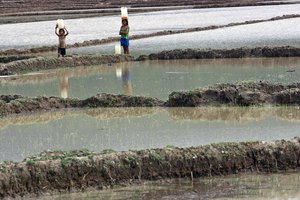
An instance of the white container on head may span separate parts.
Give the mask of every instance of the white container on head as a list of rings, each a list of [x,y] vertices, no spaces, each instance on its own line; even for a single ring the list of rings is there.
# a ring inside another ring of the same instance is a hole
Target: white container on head
[[[116,55],[120,55],[121,53],[121,46],[122,45],[119,44],[115,45],[115,53]]]
[[[65,27],[63,19],[58,19],[57,22],[57,28],[60,29],[64,29]]]
[[[121,17],[124,18],[128,18],[128,11],[127,7],[121,7]]]

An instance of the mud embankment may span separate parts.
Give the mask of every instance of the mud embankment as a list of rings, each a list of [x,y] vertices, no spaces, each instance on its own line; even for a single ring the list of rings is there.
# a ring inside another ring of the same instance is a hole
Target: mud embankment
[[[264,83],[259,83],[226,84],[219,84],[206,88],[183,92],[174,92],[169,95],[169,99],[165,102],[156,98],[137,96],[116,95],[108,94],[101,94],[82,100],[69,98],[65,99],[58,97],[39,97],[31,98],[18,95],[4,95],[0,96],[0,114],[2,115],[53,110],[69,108],[89,108],[112,107],[154,107],[158,106],[171,107],[190,107],[213,106],[220,106],[224,105],[233,106],[247,106],[278,105],[300,105],[300,83],[296,83],[291,85],[287,85]]]
[[[74,56],[59,58],[49,58],[43,57],[33,58],[25,60],[16,61],[1,65],[0,66],[0,75],[10,75],[27,72],[37,71],[42,70],[62,68],[70,67],[85,66],[89,66],[105,64],[116,63],[126,62],[135,60],[132,56],[124,55],[86,55],[84,56]]]
[[[233,58],[237,58],[260,57],[300,57],[300,48],[289,46],[283,46],[281,47],[264,47],[248,48],[222,49],[179,49],[167,51],[163,51],[158,53],[154,53],[149,55],[143,55],[137,58],[136,61],[151,60],[164,60],[187,59],[210,59]]]
[[[111,107],[149,107],[160,106],[165,103],[155,98],[145,97],[133,97],[122,95],[98,94],[98,95],[82,100],[69,98],[65,99],[58,97],[39,97],[31,98],[25,97],[18,95],[0,95],[0,115],[6,115],[16,113],[23,113],[53,110],[71,108],[88,108]]]
[[[300,15],[296,14],[291,14],[293,15],[284,15],[271,18],[267,19],[257,20],[251,20],[249,21],[232,23],[224,25],[213,25],[205,27],[187,28],[189,29],[179,30],[171,30],[161,31],[153,33],[136,35],[132,35],[130,38],[131,40],[135,40],[148,38],[153,37],[170,35],[186,33],[203,31],[212,30],[231,27],[243,25],[259,23],[271,21],[281,20],[285,19],[298,18],[300,17]],[[3,51],[0,51],[0,56],[11,55],[34,54],[47,52],[56,51],[57,50],[57,46],[55,45],[51,45],[53,46],[49,46],[37,47],[23,50],[11,49]],[[118,37],[108,37],[110,38],[100,39],[90,40],[78,43],[76,43],[68,45],[68,48],[77,48],[91,46],[109,44],[109,43],[118,42],[120,38]]]
[[[19,163],[7,162],[0,164],[0,198],[30,195],[40,195],[44,193],[51,193],[77,191],[81,191],[91,188],[101,189],[118,185],[123,185],[148,180],[188,177],[193,178],[207,176],[224,175],[248,172],[274,172],[299,169],[300,165],[300,138],[295,138],[289,141],[282,140],[268,143],[261,142],[224,143],[188,148],[171,148],[123,152],[116,153],[112,151],[106,151],[100,154],[93,153],[86,150],[66,152],[43,152],[38,156],[30,157]]]
[[[166,105],[172,107],[188,107],[211,106],[219,106],[221,105],[238,106],[265,105],[300,105],[300,83],[291,84],[291,85],[272,84],[268,83],[261,82],[259,83],[252,83],[230,84],[218,84],[205,88],[192,91],[182,92],[174,92],[170,95]]]
[[[24,60],[32,58],[34,58],[34,56],[24,55],[15,55],[17,56],[11,55],[13,56],[0,56],[0,64],[3,63],[7,63],[20,60]]]

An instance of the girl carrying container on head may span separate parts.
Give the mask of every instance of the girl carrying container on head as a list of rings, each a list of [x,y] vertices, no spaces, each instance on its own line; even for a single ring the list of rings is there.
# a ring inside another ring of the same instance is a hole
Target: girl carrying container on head
[[[122,46],[124,50],[124,54],[129,54],[129,29],[128,20],[127,18],[123,18],[122,21],[122,25],[120,29],[119,35],[121,35],[121,41],[120,39],[121,46]]]
[[[66,35],[67,37],[69,33],[65,27],[64,28],[60,28],[58,33],[57,34],[58,26],[57,24],[55,28],[55,33],[58,37],[59,38],[58,51],[58,57],[62,56],[63,58],[66,54],[66,46],[67,48],[66,39]]]

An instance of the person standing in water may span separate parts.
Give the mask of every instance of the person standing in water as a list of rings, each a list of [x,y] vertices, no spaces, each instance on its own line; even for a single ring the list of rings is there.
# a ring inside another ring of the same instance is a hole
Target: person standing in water
[[[59,38],[58,53],[58,57],[62,56],[63,58],[66,54],[66,46],[67,48],[66,39],[66,35],[67,37],[69,33],[66,28],[60,29],[59,30],[58,34],[57,32],[58,28],[58,24],[55,28],[55,33],[58,37]]]
[[[129,54],[129,30],[128,19],[122,19],[122,25],[120,29],[119,35],[121,35],[121,41],[120,39],[121,46],[122,46],[124,50],[124,54]]]

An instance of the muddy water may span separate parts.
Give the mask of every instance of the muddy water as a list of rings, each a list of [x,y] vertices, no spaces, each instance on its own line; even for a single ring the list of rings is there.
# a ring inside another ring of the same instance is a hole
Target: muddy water
[[[39,198],[45,200],[51,199],[60,200],[99,199],[121,200],[126,199],[142,199],[146,200],[159,199],[165,200],[208,199],[224,200],[229,199],[258,200],[266,199],[273,200],[300,200],[300,193],[299,189],[300,185],[300,173],[289,173],[285,174],[275,174],[269,175],[265,174],[249,175],[210,178],[196,179],[193,181],[186,179],[179,179],[162,182],[147,182],[140,185],[101,191],[78,193],[67,195]]]
[[[299,14],[300,3],[293,5],[266,6],[254,7],[224,8],[200,9],[191,9],[172,11],[164,11],[147,13],[135,14],[130,15],[131,34],[138,34],[155,32],[165,30],[175,30],[196,27],[202,27],[212,25],[222,25],[237,22],[241,22],[249,20],[265,19],[286,14]],[[57,38],[54,33],[55,21],[48,21],[44,22],[38,22],[14,24],[0,25],[0,39],[0,50],[15,48],[21,49],[24,48],[31,48],[37,46],[52,45],[57,43]],[[65,20],[66,26],[70,32],[68,39],[68,43],[82,42],[82,41],[94,39],[100,39],[118,36],[119,27],[120,27],[120,16],[108,16],[102,17]],[[8,39],[7,33],[9,33],[9,37]]]
[[[162,36],[131,41],[131,54],[136,56],[144,54],[156,53],[165,50],[192,48],[200,48],[204,49],[208,48],[217,49],[232,48],[274,46],[291,46],[300,47],[299,33],[300,29],[300,21],[298,17],[293,19],[289,19],[245,25],[219,29],[206,31],[188,33],[164,36]],[[93,46],[74,49],[70,49],[71,53],[83,54],[92,53],[114,53],[114,44],[108,44],[106,45]]]
[[[298,82],[300,75],[300,58],[261,58],[257,59],[235,59],[201,60],[155,61],[100,66],[81,68],[50,71],[43,73],[36,73],[10,77],[2,77],[0,80],[0,94],[19,94],[27,96],[39,96],[43,95],[50,96],[72,97],[84,99],[99,93],[108,93],[134,95],[154,96],[163,100],[167,99],[169,94],[174,91],[185,90],[189,90],[210,85],[217,83],[232,83],[244,81],[268,81],[274,83],[289,83]]]
[[[279,139],[290,139],[296,136],[300,136],[299,132],[300,126],[300,111],[298,107],[283,108],[224,108],[176,108],[172,109],[152,108],[111,108],[103,109],[55,112],[6,117],[0,119],[0,160],[10,160],[19,161],[26,157],[37,154],[47,149],[56,150],[69,150],[86,148],[98,152],[107,149],[112,149],[118,151],[134,150],[150,148],[163,148],[169,145],[181,147],[188,147],[206,144],[230,141],[244,141],[263,140],[267,141]]]

